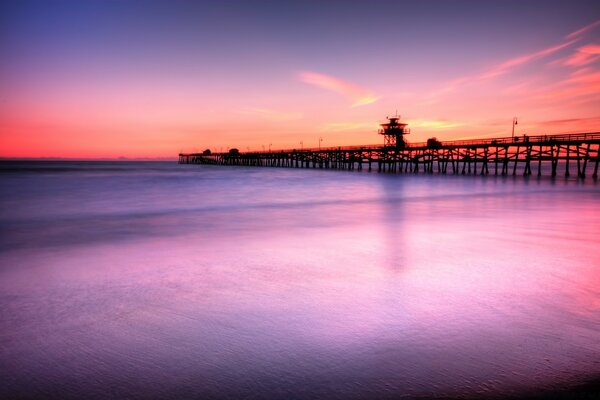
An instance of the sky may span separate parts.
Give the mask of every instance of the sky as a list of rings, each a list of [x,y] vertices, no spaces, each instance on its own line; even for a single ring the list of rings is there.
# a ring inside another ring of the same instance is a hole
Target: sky
[[[0,7],[0,157],[131,158],[175,157],[180,152],[230,149],[249,150],[303,148],[322,146],[337,146],[382,143],[382,137],[377,135],[378,124],[397,112],[412,130],[407,141],[420,142],[432,136],[442,140],[510,136],[513,117],[518,117],[517,135],[600,131],[600,1],[588,1],[323,1],[82,1],[2,1]]]

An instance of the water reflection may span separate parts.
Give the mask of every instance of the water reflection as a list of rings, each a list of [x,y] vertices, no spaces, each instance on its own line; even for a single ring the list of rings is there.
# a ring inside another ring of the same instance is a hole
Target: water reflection
[[[190,168],[166,165],[130,170],[109,166],[116,171],[94,170],[42,174],[16,173],[3,180],[2,204],[12,208],[0,213],[4,229],[0,251],[0,315],[3,343],[0,352],[0,393],[7,397],[118,398],[189,397],[259,397],[332,398],[514,394],[551,385],[563,386],[598,376],[599,343],[600,254],[594,245],[600,234],[597,185],[568,186],[515,179],[409,176],[267,169]]]

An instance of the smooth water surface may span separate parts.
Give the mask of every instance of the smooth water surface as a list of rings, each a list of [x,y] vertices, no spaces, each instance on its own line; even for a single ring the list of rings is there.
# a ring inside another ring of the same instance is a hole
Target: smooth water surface
[[[510,395],[577,384],[600,377],[600,185],[589,178],[586,182],[547,178],[403,175],[317,170],[195,166],[170,163],[5,162],[0,165],[0,398],[302,398],[358,398]]]

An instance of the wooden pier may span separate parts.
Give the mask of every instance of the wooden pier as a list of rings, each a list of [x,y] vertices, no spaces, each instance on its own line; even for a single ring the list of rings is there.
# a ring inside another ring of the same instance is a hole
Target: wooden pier
[[[200,153],[179,154],[179,164],[208,164],[232,166],[279,167],[296,168],[318,168],[348,170],[375,170],[379,172],[460,174],[499,175],[541,175],[547,170],[551,176],[576,174],[578,178],[585,178],[587,173],[591,172],[593,178],[597,178],[600,160],[600,132],[576,134],[527,136],[474,140],[450,141],[441,142],[433,139],[423,143],[406,143],[402,136],[408,133],[404,128],[406,124],[395,124],[396,129],[400,125],[401,133],[394,133],[396,140],[390,140],[392,130],[389,126],[395,122],[392,117],[389,124],[381,124],[385,128],[379,132],[387,138],[384,145],[373,145],[246,152],[239,152],[236,148],[224,153],[212,153],[208,151]]]

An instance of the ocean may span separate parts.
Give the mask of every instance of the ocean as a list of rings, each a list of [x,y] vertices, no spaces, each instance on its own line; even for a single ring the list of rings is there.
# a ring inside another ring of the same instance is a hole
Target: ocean
[[[179,399],[264,399],[479,398],[570,393],[600,377],[600,183],[592,179],[405,174],[304,169],[224,167],[155,162],[2,161],[0,171],[0,397],[8,399]]]

